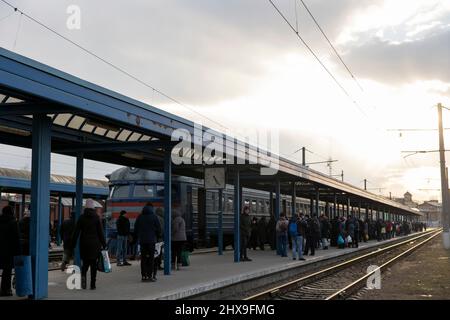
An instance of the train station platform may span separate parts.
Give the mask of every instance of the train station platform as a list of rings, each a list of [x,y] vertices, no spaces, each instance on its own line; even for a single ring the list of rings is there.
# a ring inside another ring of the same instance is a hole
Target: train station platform
[[[219,289],[243,281],[257,278],[304,265],[306,266],[317,262],[365,249],[388,243],[404,237],[399,237],[381,242],[373,241],[361,243],[358,249],[349,248],[343,249],[331,248],[327,250],[316,250],[315,256],[307,256],[305,261],[292,260],[291,253],[286,259],[276,255],[275,251],[248,250],[248,255],[254,261],[248,262],[233,263],[233,250],[224,251],[223,256],[218,256],[217,253],[206,252],[202,254],[195,254],[191,256],[191,265],[172,272],[171,276],[165,276],[159,271],[157,282],[141,282],[139,261],[131,261],[133,266],[125,267],[117,267],[113,263],[113,272],[107,274],[103,273],[98,273],[96,290],[67,290],[66,282],[69,275],[60,271],[49,271],[49,294],[48,299],[77,300],[105,300],[116,299],[123,300],[146,299],[159,299],[163,300],[182,299],[214,289]]]

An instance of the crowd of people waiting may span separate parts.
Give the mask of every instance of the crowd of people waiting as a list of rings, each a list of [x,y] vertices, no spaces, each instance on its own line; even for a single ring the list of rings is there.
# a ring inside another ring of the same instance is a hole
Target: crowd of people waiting
[[[139,254],[142,280],[144,282],[156,282],[157,269],[161,269],[161,263],[163,256],[162,246],[164,237],[164,222],[162,208],[155,209],[151,203],[147,203],[143,208],[135,223],[133,232],[130,231],[130,223],[126,211],[122,211],[116,222],[117,230],[117,243],[114,254],[117,260],[117,266],[127,266],[132,265],[127,262],[128,242],[135,248],[134,255]],[[90,269],[90,289],[95,291],[99,259],[102,250],[108,249],[104,233],[103,223],[96,211],[93,200],[88,198],[81,217],[76,222],[74,211],[61,225],[60,234],[63,244],[63,259],[60,270],[65,271],[68,265],[74,258],[75,247],[78,242],[81,261],[81,289],[87,289],[87,274]],[[30,218],[28,214],[17,222],[13,207],[9,205],[3,208],[0,217],[0,267],[2,271],[0,296],[12,296],[11,286],[12,270],[14,266],[14,255],[30,255],[29,246]],[[181,265],[181,252],[186,241],[186,235],[185,222],[179,209],[174,209],[171,229],[172,269],[178,270]],[[48,238],[51,239],[51,232]]]
[[[247,255],[247,248],[265,250],[265,245],[269,244],[270,250],[276,250],[277,254],[283,257],[288,257],[288,247],[292,252],[292,260],[305,260],[304,256],[310,255],[314,256],[317,249],[327,250],[330,246],[343,249],[349,247],[358,248],[359,243],[371,240],[384,241],[402,235],[407,235],[411,233],[426,230],[426,224],[421,222],[397,221],[379,219],[375,220],[365,220],[351,215],[336,217],[330,220],[325,214],[315,217],[302,213],[293,215],[290,219],[283,212],[277,222],[272,215],[268,222],[266,217],[256,218],[249,215],[249,207],[245,206],[240,220],[241,246],[241,261],[252,261]]]

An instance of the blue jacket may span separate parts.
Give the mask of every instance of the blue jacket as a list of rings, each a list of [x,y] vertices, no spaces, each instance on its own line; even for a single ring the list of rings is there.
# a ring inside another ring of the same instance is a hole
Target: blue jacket
[[[161,234],[161,226],[158,218],[153,211],[153,207],[145,206],[142,211],[142,213],[137,219],[135,223],[134,230],[137,237],[140,243],[143,244],[156,243],[157,239]]]

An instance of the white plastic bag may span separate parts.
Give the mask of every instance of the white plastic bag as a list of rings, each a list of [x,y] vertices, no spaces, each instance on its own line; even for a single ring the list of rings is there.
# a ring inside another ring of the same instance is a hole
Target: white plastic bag
[[[156,258],[162,253],[164,242],[159,242],[155,244],[155,249],[154,258]]]

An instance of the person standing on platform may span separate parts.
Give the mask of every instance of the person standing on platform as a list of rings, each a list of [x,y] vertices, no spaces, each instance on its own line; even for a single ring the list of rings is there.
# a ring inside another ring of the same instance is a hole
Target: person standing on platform
[[[30,245],[29,241],[30,233],[30,216],[29,212],[30,211],[26,212],[24,216],[19,222],[20,242],[22,256],[23,255],[27,256],[30,255],[29,250]]]
[[[181,263],[181,254],[183,246],[187,239],[186,234],[185,220],[183,218],[180,209],[174,209],[173,211],[172,230],[172,253],[171,260],[173,269],[179,270]]]
[[[257,228],[258,232],[258,243],[261,250],[264,250],[264,248],[266,241],[266,231],[267,227],[266,218],[263,216],[258,222]]]
[[[117,250],[116,252],[117,266],[130,266],[131,264],[126,261],[128,244],[128,238],[130,234],[130,221],[126,216],[127,212],[124,210],[122,210],[119,217],[116,222],[117,236]]]
[[[14,216],[13,208],[9,205],[2,208],[2,214],[0,217],[0,269],[2,269],[1,285],[0,296],[12,296],[11,283],[12,271],[14,264],[14,256],[20,255],[20,247],[19,230],[18,225]]]
[[[82,262],[81,274],[82,276],[82,288],[86,290],[87,282],[87,272],[90,268],[91,281],[90,282],[90,290],[96,290],[97,263],[102,247],[106,249],[106,244],[102,225],[101,221],[94,208],[95,208],[94,203],[92,199],[86,199],[86,206],[83,213],[78,220],[75,229],[71,244],[73,249],[75,247],[79,237],[80,239],[79,245],[80,247],[80,255]]]
[[[276,248],[276,222],[273,215],[271,215],[269,221],[267,225],[266,232],[267,239],[269,243],[271,250],[275,250]]]
[[[258,245],[258,221],[256,217],[253,217],[251,220],[251,234],[250,236],[249,247],[253,249],[255,251]]]
[[[327,250],[329,245],[330,231],[331,227],[330,222],[329,222],[327,217],[323,214],[322,213],[320,220],[321,228],[320,228],[322,243],[322,248],[325,250]]]
[[[75,227],[75,212],[71,212],[69,218],[63,221],[63,222],[60,229],[60,236],[63,242],[63,261],[61,265],[61,271],[65,271],[66,267],[70,262],[73,256],[71,241]]]
[[[153,278],[154,262],[155,244],[158,237],[161,233],[161,226],[154,212],[152,204],[147,204],[143,209],[141,213],[136,220],[134,229],[138,239],[141,249],[141,271],[142,281],[146,282],[148,281],[155,282],[157,278]]]
[[[278,221],[276,226],[277,238],[277,254],[282,256],[283,257],[287,257],[287,247],[288,243],[287,242],[287,238],[288,228],[289,222],[283,213],[280,217],[279,221]]]
[[[243,261],[253,261],[247,257],[247,245],[251,232],[251,219],[249,213],[250,211],[248,206],[245,206],[241,215],[240,220],[240,260]]]
[[[307,228],[306,231],[306,242],[304,254],[306,257],[311,249],[311,254],[309,255],[314,256],[315,254],[315,247],[317,236],[317,228],[315,225],[316,223],[314,218],[309,217],[309,215],[306,215]]]
[[[354,236],[352,244],[353,249],[354,248],[358,248],[359,236],[360,232],[359,228],[359,224],[358,220],[355,215],[355,217],[353,217],[354,232]]]
[[[164,240],[164,209],[160,207],[157,207],[155,210],[156,215],[160,223],[161,227],[161,232],[160,236],[157,241],[158,242],[163,242]],[[155,264],[157,265],[157,269],[162,270],[163,270],[162,263],[164,256],[163,250],[161,250],[161,252],[159,256],[155,259]]]

